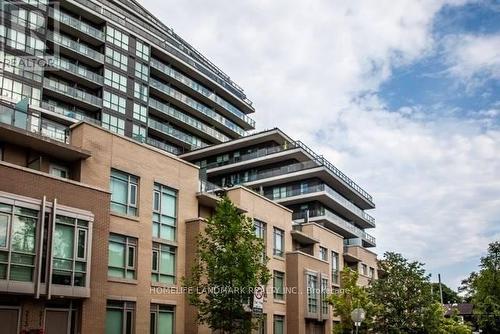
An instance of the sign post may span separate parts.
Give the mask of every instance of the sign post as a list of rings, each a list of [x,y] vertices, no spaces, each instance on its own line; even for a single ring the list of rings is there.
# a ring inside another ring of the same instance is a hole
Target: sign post
[[[264,295],[264,288],[261,286],[255,288],[254,292],[253,305],[252,312],[255,314],[261,314],[263,313]]]
[[[362,321],[365,320],[366,314],[365,310],[361,308],[355,308],[351,313],[351,318],[355,325],[356,329],[356,334],[357,334]]]

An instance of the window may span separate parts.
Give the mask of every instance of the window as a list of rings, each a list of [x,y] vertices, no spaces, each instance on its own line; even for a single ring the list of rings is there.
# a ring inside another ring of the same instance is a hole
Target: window
[[[106,318],[106,327],[105,334],[131,334],[135,332],[135,302],[107,301]]]
[[[332,270],[332,284],[339,284],[339,254],[333,251],[331,252]]]
[[[148,66],[142,63],[138,62],[136,62],[135,67],[135,76],[145,81],[148,81],[149,75],[149,70]]]
[[[134,84],[134,97],[144,102],[147,102],[148,98],[148,89],[147,85],[136,82]]]
[[[316,274],[307,274],[307,292],[308,308],[308,312],[311,313],[317,313],[318,309],[318,285],[317,278]]]
[[[128,50],[128,46],[129,38],[127,35],[116,29],[110,26],[106,26],[106,41],[110,42],[119,47],[123,49]]]
[[[267,316],[266,314],[262,314],[260,318],[258,318],[258,325],[256,333],[259,334],[266,334],[267,332]]]
[[[177,199],[177,191],[157,183],[154,184],[153,199],[153,229],[152,236],[158,238],[168,240],[176,241],[176,221]]]
[[[117,67],[124,71],[127,71],[128,58],[127,55],[108,47],[106,47],[105,54],[105,59],[107,63],[112,64],[112,65]]]
[[[41,91],[24,83],[17,81],[11,79],[6,77],[2,77],[4,78],[0,78],[2,84],[1,85],[0,95],[9,97],[13,99],[18,101],[26,97],[29,101],[29,104],[39,106],[40,104]]]
[[[110,187],[111,191],[111,210],[118,213],[137,216],[138,177],[113,169],[111,173]]]
[[[108,69],[105,69],[104,78],[104,84],[112,87],[126,93],[127,89],[127,77],[116,72],[112,71]]]
[[[137,40],[136,43],[136,55],[145,61],[149,61],[149,47],[147,44],[140,42],[142,41]]]
[[[328,279],[322,277],[321,280],[321,296],[322,302],[321,313],[325,315],[329,314],[328,313],[328,306],[329,306],[327,298],[328,294]]]
[[[103,91],[103,107],[113,110],[122,114],[125,114],[126,110],[126,100],[125,98],[107,91]]]
[[[134,124],[133,123],[132,132],[132,138],[140,142],[145,142],[146,138],[146,127],[140,125]]]
[[[319,252],[320,258],[321,260],[326,261],[328,260],[328,250],[324,247],[320,246],[319,248]]]
[[[50,165],[50,168],[49,173],[52,175],[63,178],[68,178],[69,174],[68,168],[66,167],[55,165]]]
[[[285,332],[285,317],[280,315],[274,315],[273,320],[273,333],[276,334],[284,334]]]
[[[125,131],[125,120],[122,119],[103,112],[102,115],[102,127],[103,127],[115,133],[122,135],[124,135]]]
[[[366,264],[361,264],[361,274],[365,276],[368,276],[368,268]]]
[[[265,223],[261,221],[255,219],[254,221],[255,231],[256,236],[261,239],[265,240],[265,232],[266,230]]]
[[[136,265],[137,243],[137,239],[130,237],[123,236],[115,234],[110,234],[109,238],[108,247],[109,254],[108,257],[108,276],[113,277],[129,279],[136,279]]]
[[[276,228],[273,228],[274,249],[273,253],[274,255],[282,257],[284,254],[284,231],[280,229]]]
[[[134,103],[133,112],[133,118],[146,123],[147,121],[147,107],[139,104],[138,103]]]
[[[376,278],[375,277],[375,272],[374,268],[370,267],[369,270],[369,277],[372,279]]]
[[[86,286],[87,258],[87,247],[89,227],[89,221],[58,215],[57,214],[53,240],[53,265],[52,284],[80,286]]]
[[[171,284],[175,284],[175,272],[176,262],[175,264],[176,251],[175,247],[157,243],[153,243],[152,258],[152,281],[157,282]]]
[[[2,59],[3,67],[0,63],[0,70],[3,68],[4,71],[12,73],[37,82],[42,82],[43,73],[36,68],[24,65],[17,61],[17,56],[16,56],[0,51],[0,59]]]
[[[284,275],[286,275],[282,272],[276,271],[274,271],[273,276],[273,295],[274,299],[279,300],[284,300],[284,284],[285,286],[284,279]]]
[[[26,208],[4,204],[0,204],[0,279],[7,279],[17,281],[32,282],[35,263],[36,228],[38,221],[38,211]],[[9,277],[6,274],[10,272]]]
[[[175,310],[174,306],[167,305],[151,304],[150,313],[150,334],[174,334],[174,326]]]
[[[273,199],[275,199],[286,198],[287,196],[286,186],[279,186],[273,188]]]

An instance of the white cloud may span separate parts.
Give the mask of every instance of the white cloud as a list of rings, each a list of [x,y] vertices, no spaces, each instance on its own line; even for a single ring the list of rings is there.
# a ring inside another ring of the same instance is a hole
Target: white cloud
[[[280,0],[204,1],[144,0],[145,5],[243,86],[256,107],[259,130],[278,126],[293,136],[301,139],[328,157],[375,196],[378,227],[373,233],[378,237],[379,251],[395,250],[428,263],[433,270],[447,262],[458,264],[466,258],[477,257],[486,249],[487,241],[500,237],[498,229],[492,233],[500,213],[500,134],[489,116],[490,124],[486,129],[479,115],[471,120],[456,119],[454,110],[443,110],[442,115],[419,106],[408,106],[398,110],[389,110],[376,94],[380,84],[389,78],[393,67],[411,63],[434,51],[437,41],[433,40],[432,29],[434,16],[445,4],[458,5],[461,1],[449,2],[432,0],[424,1],[292,1]],[[483,40],[477,44],[473,40],[467,40],[471,47],[450,54],[449,64],[473,75],[477,69],[497,73],[495,59],[485,55],[477,56],[471,45],[476,45],[490,54],[496,53],[490,44],[497,40]],[[462,268],[463,275],[474,268]],[[458,282],[456,275],[448,282]]]

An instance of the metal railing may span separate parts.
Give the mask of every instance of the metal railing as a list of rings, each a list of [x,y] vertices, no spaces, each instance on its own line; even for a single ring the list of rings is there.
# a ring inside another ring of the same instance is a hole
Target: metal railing
[[[306,217],[312,218],[315,217],[325,217],[329,221],[334,224],[356,236],[374,245],[376,244],[376,239],[372,236],[340,217],[335,214],[326,208],[323,207],[319,209],[295,212],[291,215],[293,220],[299,220],[306,219]]]
[[[104,41],[104,35],[103,31],[88,24],[80,20],[61,11],[54,8],[49,8],[49,16],[62,23],[72,27],[82,32],[99,40]]]
[[[77,88],[71,87],[65,83],[49,78],[45,77],[43,81],[43,88],[50,89],[65,95],[88,103],[98,107],[102,109],[102,99],[92,94],[86,92]]]
[[[56,68],[67,71],[73,74],[84,78],[101,85],[103,84],[103,77],[100,75],[86,68],[73,63],[68,60],[64,58],[55,58],[53,63],[50,64]]]
[[[65,143],[69,143],[69,129],[63,125],[50,121],[46,119],[42,119],[40,114],[36,113],[27,113],[21,110],[16,109],[13,105],[11,106],[3,104],[0,104],[0,123],[2,123],[19,128],[28,132],[35,133],[48,138]]]
[[[211,90],[200,84],[188,77],[177,71],[171,67],[153,58],[152,58],[150,62],[151,66],[164,73],[170,77],[184,84],[192,89],[197,92],[203,95],[246,122],[246,123],[252,125],[250,126],[255,127],[255,121],[229,102],[222,98],[216,94]]]
[[[205,193],[211,193],[217,190],[219,190],[223,188],[220,186],[205,180],[199,180],[199,191]]]
[[[175,108],[174,108],[151,97],[150,96],[149,103],[149,107],[153,108],[159,111],[164,114],[174,118],[199,130],[213,137],[222,142],[226,142],[230,140],[230,138],[216,130],[188,115],[183,113]]]
[[[61,115],[77,120],[83,120],[97,125],[101,125],[101,121],[97,119],[86,115],[81,111],[66,108],[61,106],[53,105],[49,103],[42,101],[41,103],[41,107],[48,110]]]
[[[170,153],[177,155],[181,154],[182,152],[181,150],[173,146],[163,142],[150,137],[146,137],[146,143],[150,145]]]
[[[325,191],[327,194],[333,198],[340,204],[367,222],[375,226],[375,219],[370,215],[365,212],[359,208],[329,186],[325,184],[319,184],[317,185],[301,187],[294,189],[286,189],[284,192],[280,191],[275,192],[265,195],[268,198],[274,200],[282,199],[290,197],[319,192]],[[281,187],[275,187],[278,189]]]
[[[237,133],[242,136],[246,135],[246,131],[236,124],[217,113],[212,109],[198,102],[186,95],[180,92],[166,84],[153,78],[150,78],[150,87],[154,88],[179,101],[185,104],[207,116],[215,120],[219,123]]]
[[[158,131],[167,135],[175,138],[191,146],[192,149],[205,147],[209,145],[200,141],[194,137],[178,130],[168,124],[157,121],[149,117],[148,122],[148,126]]]
[[[71,50],[94,60],[103,64],[104,60],[104,55],[101,53],[96,51],[85,45],[65,36],[55,32],[47,31],[47,39],[59,45],[67,48]]]

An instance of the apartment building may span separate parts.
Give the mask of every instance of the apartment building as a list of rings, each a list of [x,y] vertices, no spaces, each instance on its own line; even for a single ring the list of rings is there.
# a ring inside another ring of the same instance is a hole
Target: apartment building
[[[40,129],[63,141],[70,125],[80,120],[95,122],[109,130],[176,154],[237,138],[255,127],[255,122],[248,114],[255,112],[252,104],[238,85],[199,52],[152,15],[135,0],[32,0],[28,1],[1,1],[0,39],[1,61],[0,94],[16,100],[27,99],[32,106],[40,107]]]
[[[301,142],[294,140],[278,129],[272,129],[223,143],[185,153],[180,157],[200,166],[200,177],[210,183],[212,188],[242,185],[292,210],[293,227],[295,231],[307,230],[309,235],[316,235],[333,233],[342,239],[343,247],[339,247],[333,240],[324,246],[319,246],[313,243],[309,247],[297,246],[301,253],[306,253],[330,262],[331,285],[335,286],[339,284],[339,272],[343,266],[348,266],[360,273],[359,283],[365,285],[372,279],[377,278],[377,265],[376,254],[368,249],[376,246],[376,239],[366,231],[375,227],[375,219],[366,211],[375,207],[372,196],[331,163]],[[314,232],[306,227],[312,223],[323,227],[322,233]]]

